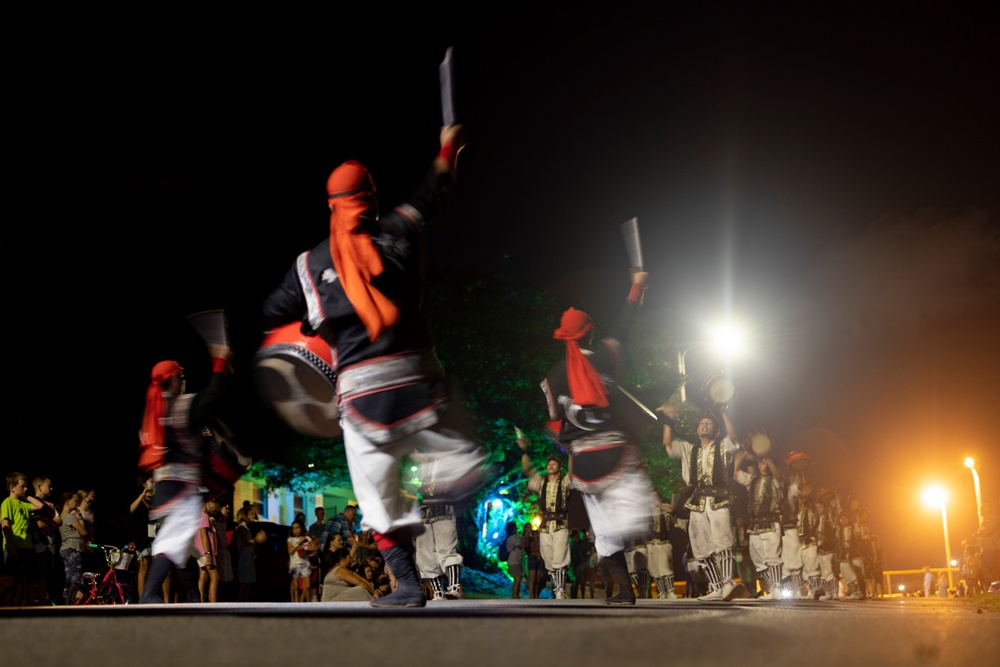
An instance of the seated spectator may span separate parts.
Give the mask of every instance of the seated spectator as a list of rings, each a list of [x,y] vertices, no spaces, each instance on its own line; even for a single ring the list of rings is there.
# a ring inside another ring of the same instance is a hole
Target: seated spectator
[[[352,556],[350,551],[345,548],[341,548],[333,553],[334,566],[323,580],[322,602],[360,602],[369,601],[378,595],[370,582],[350,569]]]

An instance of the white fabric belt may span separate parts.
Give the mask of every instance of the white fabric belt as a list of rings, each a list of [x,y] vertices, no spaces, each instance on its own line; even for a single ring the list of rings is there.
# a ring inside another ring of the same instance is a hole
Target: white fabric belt
[[[347,400],[357,393],[378,391],[406,384],[422,382],[441,377],[441,370],[433,350],[427,350],[421,352],[383,357],[357,364],[341,370],[338,376],[338,393],[341,400]]]

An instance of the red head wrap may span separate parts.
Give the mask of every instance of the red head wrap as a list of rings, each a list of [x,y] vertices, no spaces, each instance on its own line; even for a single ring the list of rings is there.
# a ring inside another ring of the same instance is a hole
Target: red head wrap
[[[183,368],[175,361],[161,361],[154,366],[151,373],[151,382],[147,389],[145,410],[139,438],[145,443],[156,446],[163,446],[164,432],[162,420],[166,415],[167,402],[163,395],[163,384],[172,377],[182,372]]]
[[[371,285],[371,280],[383,272],[382,259],[372,241],[370,234],[361,223],[362,216],[375,207],[375,189],[368,171],[360,162],[350,160],[337,167],[328,178],[327,189],[331,207],[330,230],[330,248],[335,270],[351,303],[365,327],[371,341],[376,340],[386,328],[393,325],[398,317],[398,310],[391,300]]]
[[[592,322],[585,312],[571,308],[563,313],[560,328],[555,331],[553,337],[566,342],[567,348],[566,364],[569,387],[574,403],[581,406],[605,407],[609,405],[605,387],[593,367],[580,350],[578,341],[592,330]]]

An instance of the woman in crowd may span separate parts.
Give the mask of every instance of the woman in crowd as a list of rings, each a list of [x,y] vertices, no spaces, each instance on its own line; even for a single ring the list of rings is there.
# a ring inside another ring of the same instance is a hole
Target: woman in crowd
[[[86,541],[89,535],[85,524],[78,511],[82,497],[78,492],[66,492],[61,495],[59,501],[62,524],[59,530],[61,541],[60,555],[63,559],[65,574],[65,580],[63,595],[66,604],[70,604],[74,601],[69,599],[70,591],[74,585],[80,583],[82,575],[82,555],[85,549]]]
[[[371,600],[379,594],[370,582],[350,569],[352,559],[351,552],[345,548],[341,548],[332,553],[334,565],[323,581],[322,602],[362,602]]]

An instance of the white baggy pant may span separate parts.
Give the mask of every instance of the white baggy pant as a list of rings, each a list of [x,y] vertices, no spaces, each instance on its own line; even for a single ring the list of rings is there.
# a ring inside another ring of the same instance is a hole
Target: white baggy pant
[[[439,518],[435,521],[425,525],[425,531],[415,539],[416,551],[415,555],[418,568],[422,579],[433,579],[444,575],[446,568],[452,565],[463,565],[463,557],[458,551],[458,539],[455,521],[447,518]]]
[[[624,472],[621,478],[603,491],[596,493],[581,493],[595,537],[595,549],[601,557],[608,557],[624,549],[627,541],[647,533],[652,522],[652,511],[650,506],[651,484],[645,473],[636,466]]]
[[[706,500],[706,509],[702,512],[691,510],[688,529],[690,543],[693,557],[699,560],[707,558],[718,552],[734,548],[734,539],[729,507],[715,508],[711,499]]]
[[[163,522],[157,530],[152,546],[152,553],[154,557],[162,554],[167,557],[177,566],[184,567],[190,558],[199,556],[193,540],[199,528],[201,515],[204,505],[204,499],[201,493],[193,489],[176,501],[164,518]]]
[[[419,533],[422,525],[417,509],[403,499],[399,483],[398,465],[403,456],[414,450],[420,451],[424,459],[437,463],[437,483],[442,485],[454,482],[477,471],[485,460],[486,454],[480,447],[455,431],[433,427],[384,445],[377,445],[369,440],[350,424],[348,420],[342,418],[340,422],[343,430],[346,454],[353,490],[362,514],[362,527],[386,534],[401,528],[412,528]]]

